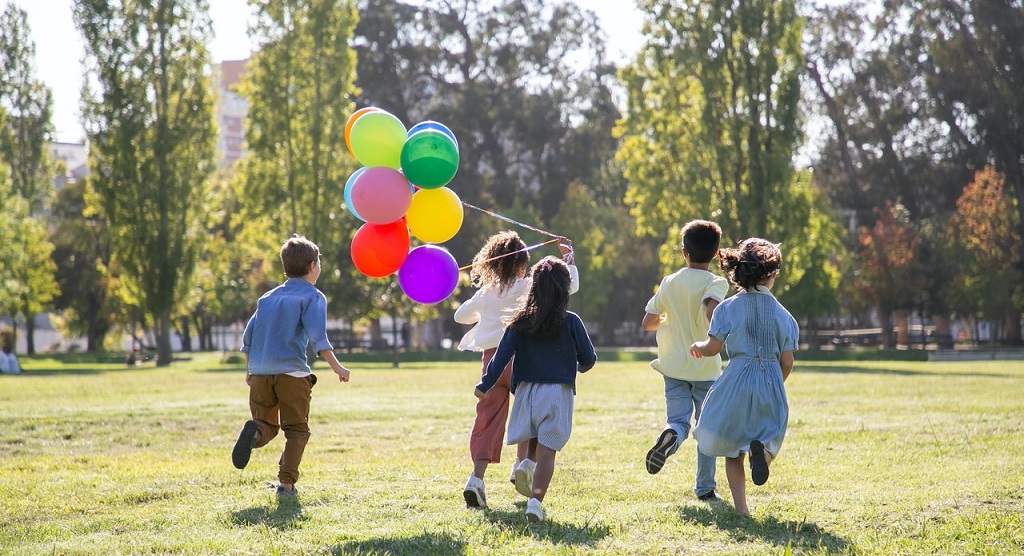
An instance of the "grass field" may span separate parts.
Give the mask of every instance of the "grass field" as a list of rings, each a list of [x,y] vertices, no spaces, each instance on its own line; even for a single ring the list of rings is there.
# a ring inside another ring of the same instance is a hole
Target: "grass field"
[[[242,368],[220,363],[218,354],[200,354],[164,369],[83,360],[22,359],[25,374],[0,376],[0,554],[752,554],[1022,554],[1024,544],[1024,362],[931,363],[908,361],[802,362],[798,363],[787,385],[791,408],[790,431],[767,486],[747,485],[751,518],[734,513],[721,460],[718,469],[719,490],[726,503],[708,505],[693,498],[694,444],[689,439],[658,476],[644,471],[643,457],[663,425],[662,380],[641,361],[601,362],[579,380],[574,435],[559,457],[545,506],[550,521],[529,526],[523,514],[524,501],[507,481],[513,450],[487,472],[489,511],[466,510],[460,493],[471,468],[467,452],[479,364],[462,362],[354,364],[351,384],[338,384],[326,367],[319,368],[311,415],[312,438],[303,461],[300,502],[277,502],[272,489],[283,437],[256,452],[244,472],[231,467],[230,450],[248,411]]]

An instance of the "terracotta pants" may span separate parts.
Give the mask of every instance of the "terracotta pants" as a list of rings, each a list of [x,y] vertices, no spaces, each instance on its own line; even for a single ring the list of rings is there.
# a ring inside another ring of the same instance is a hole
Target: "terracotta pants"
[[[269,443],[280,431],[284,431],[285,445],[279,463],[279,481],[284,484],[295,484],[299,477],[299,468],[310,434],[308,422],[312,386],[314,382],[312,376],[300,378],[282,374],[280,375],[252,375],[250,383],[250,395],[249,400],[251,413],[259,428],[255,448],[259,448]]]
[[[500,463],[510,404],[510,389],[512,360],[503,371],[497,383],[488,391],[486,396],[477,402],[475,419],[470,440],[470,450],[473,461],[486,460],[492,463]],[[486,373],[487,366],[494,355],[496,348],[484,350],[482,357],[482,375]]]

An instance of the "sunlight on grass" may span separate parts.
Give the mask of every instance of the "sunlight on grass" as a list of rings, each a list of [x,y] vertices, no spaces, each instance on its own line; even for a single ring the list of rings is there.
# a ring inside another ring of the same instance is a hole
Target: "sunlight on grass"
[[[466,510],[460,491],[469,473],[468,436],[474,413],[473,387],[480,373],[476,362],[352,364],[352,383],[339,385],[326,367],[319,367],[310,420],[313,434],[303,462],[300,501],[278,503],[272,490],[283,437],[255,453],[246,471],[232,468],[229,451],[248,412],[241,367],[221,364],[220,354],[195,354],[168,368],[127,368],[115,361],[26,359],[22,376],[0,376],[0,554],[579,554],[1010,554],[1024,551],[1024,460],[1015,449],[1024,437],[1024,362],[933,363],[909,361],[799,362],[787,386],[791,405],[790,431],[767,486],[747,486],[752,518],[734,513],[721,461],[718,468],[719,490],[726,502],[707,505],[693,498],[694,444],[690,439],[656,477],[646,474],[642,459],[664,423],[663,382],[642,360],[603,361],[579,379],[573,439],[558,457],[544,524],[527,525],[523,501],[506,479],[514,453],[510,447],[487,474],[488,511]]]

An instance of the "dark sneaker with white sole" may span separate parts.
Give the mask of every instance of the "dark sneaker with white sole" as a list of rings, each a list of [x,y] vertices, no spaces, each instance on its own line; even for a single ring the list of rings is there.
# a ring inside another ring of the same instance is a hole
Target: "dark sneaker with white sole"
[[[670,452],[675,446],[678,436],[675,430],[671,428],[666,428],[659,436],[654,446],[648,452],[645,459],[645,465],[649,474],[657,474],[663,467],[668,457]]]

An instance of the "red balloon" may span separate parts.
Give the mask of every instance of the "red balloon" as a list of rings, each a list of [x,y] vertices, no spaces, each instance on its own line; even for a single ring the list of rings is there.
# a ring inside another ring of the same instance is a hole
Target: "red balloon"
[[[366,223],[359,228],[352,239],[350,254],[355,267],[364,275],[374,278],[384,277],[393,274],[403,265],[409,252],[410,237],[405,218],[386,224]]]

